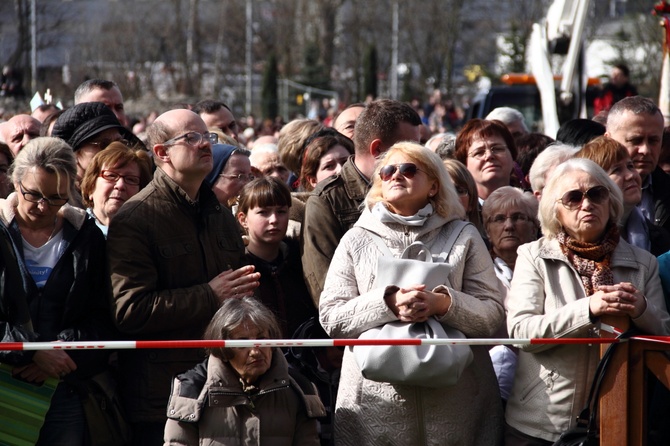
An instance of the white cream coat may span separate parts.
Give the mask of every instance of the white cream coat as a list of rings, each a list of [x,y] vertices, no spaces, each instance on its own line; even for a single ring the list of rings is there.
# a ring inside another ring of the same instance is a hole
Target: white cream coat
[[[507,301],[508,317],[506,321],[511,338],[597,337],[598,318],[590,319],[589,302],[578,274],[561,251],[557,239],[542,239],[519,247],[515,269]],[[512,427],[531,436],[551,441],[557,440],[561,433],[573,426],[577,417],[584,406],[599,358],[599,345],[536,345],[525,346],[520,350],[514,385],[506,408],[506,420]],[[611,265],[615,283],[630,282],[647,297],[647,309],[641,316],[631,321],[634,326],[649,334],[666,335],[670,333],[670,318],[666,308],[658,272],[658,263],[653,255],[629,244],[621,239],[612,256]]]
[[[501,441],[502,425],[501,400],[487,347],[473,347],[474,360],[455,386],[443,388],[418,387],[375,382],[363,378],[351,351],[345,350],[335,416],[337,445],[496,445]],[[320,321],[332,338],[356,338],[365,330],[397,319],[384,301],[385,287],[372,288],[380,252],[368,232],[374,232],[382,238],[395,256],[399,256],[405,247],[417,240],[426,244],[434,254],[442,252],[442,247],[435,246],[439,232],[450,220],[436,215],[431,216],[422,227],[411,227],[398,224],[383,224],[366,209],[354,227],[344,235],[333,257],[320,300]],[[453,268],[451,273],[435,291],[448,292],[452,299],[450,308],[440,321],[461,331],[468,337],[491,337],[504,321],[503,292],[495,275],[491,258],[480,235],[473,226],[468,225],[456,240],[447,260]],[[439,237],[443,244],[447,237]]]

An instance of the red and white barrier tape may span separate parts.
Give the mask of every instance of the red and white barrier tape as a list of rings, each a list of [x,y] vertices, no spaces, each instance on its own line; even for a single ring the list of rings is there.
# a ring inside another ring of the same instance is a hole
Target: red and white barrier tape
[[[151,341],[97,341],[75,342],[14,342],[0,343],[0,351],[6,351],[65,350],[104,349],[159,349],[182,348],[220,348],[224,347],[237,348],[262,347],[338,347],[364,345],[453,345],[457,344],[472,345],[510,345],[515,346],[553,344],[606,344],[620,341],[614,338],[539,338],[517,339],[481,338],[471,339],[295,339],[273,340],[268,339],[258,340],[173,340]],[[637,339],[665,343],[670,343],[670,337],[662,336],[639,336],[630,339]]]

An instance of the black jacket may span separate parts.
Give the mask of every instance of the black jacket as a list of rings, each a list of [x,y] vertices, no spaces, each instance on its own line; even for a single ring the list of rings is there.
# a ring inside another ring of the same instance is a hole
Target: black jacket
[[[2,305],[1,323],[3,327],[3,341],[90,341],[119,339],[111,317],[109,275],[106,270],[105,238],[93,220],[81,210],[66,205],[59,211],[63,219],[63,236],[66,246],[43,288],[38,289],[24,262],[21,234],[16,221],[11,214],[11,197],[1,203],[3,223],[8,224],[7,233],[13,242],[11,249],[16,253],[13,260],[8,246],[3,247],[4,268],[3,291],[10,291],[5,285],[10,284],[12,292],[4,292],[0,298]],[[68,379],[89,377],[106,369],[109,351],[105,350],[68,351],[78,368]],[[2,359],[15,365],[30,363],[34,352],[16,352]],[[26,307],[32,323],[32,332],[26,325]],[[19,276],[15,277],[17,265]],[[25,308],[22,301],[25,294]]]

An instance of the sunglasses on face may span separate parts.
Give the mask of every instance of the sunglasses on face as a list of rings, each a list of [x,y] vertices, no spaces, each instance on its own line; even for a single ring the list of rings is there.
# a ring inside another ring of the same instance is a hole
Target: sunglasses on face
[[[576,190],[572,190],[565,193],[558,201],[568,210],[574,210],[580,207],[585,197],[588,198],[590,203],[598,205],[606,201],[610,193],[609,189],[603,186],[594,186],[586,191]]]
[[[404,177],[408,179],[412,179],[420,169],[413,163],[401,163],[403,164],[391,165],[387,165],[381,168],[379,172],[380,178],[384,181],[389,181],[397,171]]]

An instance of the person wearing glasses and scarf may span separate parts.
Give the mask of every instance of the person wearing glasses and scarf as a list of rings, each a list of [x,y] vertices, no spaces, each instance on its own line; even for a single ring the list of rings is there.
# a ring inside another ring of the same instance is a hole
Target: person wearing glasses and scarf
[[[571,159],[557,166],[543,191],[539,207],[539,220],[544,237],[536,241],[520,246],[507,302],[507,326],[511,338],[577,338],[595,337],[601,315],[629,317],[632,326],[648,334],[663,335],[670,333],[670,320],[663,296],[656,258],[648,252],[629,244],[620,236],[618,224],[623,214],[623,197],[620,189],[600,166],[587,159]],[[531,345],[520,347],[515,379],[506,409],[506,445],[551,445],[566,431],[575,426],[578,415],[584,407],[600,354],[599,344],[557,345]]]
[[[324,289],[320,297],[320,323],[332,338],[356,339],[367,330],[391,322],[422,322],[434,316],[439,323],[459,330],[467,337],[491,337],[504,322],[503,294],[495,275],[491,258],[477,229],[468,223],[457,236],[450,250],[444,244],[466,214],[441,159],[431,150],[412,142],[395,143],[381,158],[372,176],[372,187],[366,197],[364,210],[353,228],[346,233],[338,245],[326,277]],[[335,444],[396,445],[432,444],[451,445],[500,445],[503,431],[502,404],[491,360],[486,346],[472,346],[473,362],[467,366],[455,385],[433,387],[373,381],[364,378],[351,349],[345,350],[335,412]],[[424,284],[402,287],[374,283],[381,251],[374,241],[373,233],[380,237],[396,258],[415,240],[424,243],[434,256],[448,249],[446,262],[452,269],[439,286],[429,288]]]
[[[20,283],[3,286],[0,307],[0,327],[3,333],[2,342],[21,341],[56,342],[114,340],[115,334],[109,301],[109,276],[106,269],[104,236],[84,211],[67,204],[73,195],[76,172],[75,156],[70,146],[59,138],[41,137],[30,141],[17,156],[10,170],[15,191],[5,200],[0,200],[0,224],[5,226],[12,242],[22,279]],[[15,355],[12,374],[18,378],[37,385],[52,377],[59,380],[39,436],[38,445],[88,445],[88,434],[95,432],[95,426],[88,426],[80,395],[83,381],[106,370],[109,354],[102,351],[43,350]],[[10,259],[4,259],[5,267],[10,268]]]

